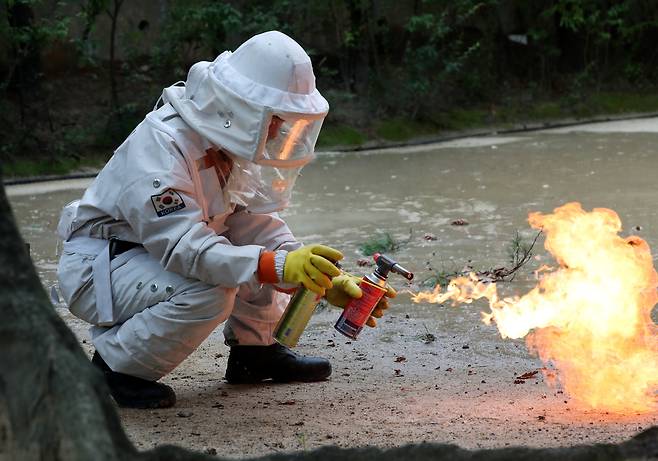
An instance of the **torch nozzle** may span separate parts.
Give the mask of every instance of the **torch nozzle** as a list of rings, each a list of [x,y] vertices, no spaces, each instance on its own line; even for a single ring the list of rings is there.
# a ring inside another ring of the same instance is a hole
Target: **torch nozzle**
[[[398,264],[395,264],[391,270],[391,271],[396,273],[402,276],[408,280],[410,281],[413,279],[414,275],[413,273],[404,268]]]
[[[413,280],[414,274],[406,269],[400,265],[395,261],[388,256],[376,253],[372,256],[377,265],[376,273],[382,278],[385,279],[387,278],[389,272],[393,272],[398,274],[404,277],[408,280]]]

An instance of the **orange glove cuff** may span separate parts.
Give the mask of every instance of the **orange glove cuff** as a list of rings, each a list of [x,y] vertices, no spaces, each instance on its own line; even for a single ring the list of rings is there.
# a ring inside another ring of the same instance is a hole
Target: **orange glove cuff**
[[[275,257],[275,252],[265,251],[261,253],[258,265],[257,276],[259,282],[264,283],[275,283],[280,282],[276,273],[274,257]]]

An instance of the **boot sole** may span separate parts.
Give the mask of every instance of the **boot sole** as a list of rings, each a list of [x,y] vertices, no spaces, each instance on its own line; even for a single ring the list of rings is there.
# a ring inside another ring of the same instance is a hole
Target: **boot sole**
[[[259,379],[254,378],[250,379],[238,379],[232,378],[230,379],[226,377],[225,378],[228,384],[254,384],[265,383],[271,380],[270,382],[283,384],[284,383],[290,383],[301,382],[305,383],[326,381],[331,375],[331,370],[329,372],[323,375],[318,375],[311,377],[297,377],[293,379],[282,377],[278,377],[274,376],[270,377],[266,377]]]
[[[156,401],[150,400],[133,400],[129,401],[113,397],[117,405],[123,408],[146,409],[150,409],[169,408],[175,406],[176,399],[161,399]]]
[[[318,382],[326,381],[330,376],[331,372],[324,375],[318,375],[310,377],[298,377],[294,379],[285,378],[281,377],[272,377],[272,381],[278,383],[288,383],[301,382],[305,383]]]

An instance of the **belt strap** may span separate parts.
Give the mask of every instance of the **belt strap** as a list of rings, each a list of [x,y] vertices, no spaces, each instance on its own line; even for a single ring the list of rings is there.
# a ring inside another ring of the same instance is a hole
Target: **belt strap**
[[[113,302],[112,297],[110,267],[109,240],[105,240],[86,237],[75,237],[64,243],[64,250],[78,253],[92,253],[97,255],[92,265],[92,274],[95,292],[98,321],[98,326],[109,326],[114,324]]]

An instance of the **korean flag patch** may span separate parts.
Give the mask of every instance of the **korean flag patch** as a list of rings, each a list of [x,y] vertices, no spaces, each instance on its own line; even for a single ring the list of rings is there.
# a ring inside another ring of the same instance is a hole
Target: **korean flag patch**
[[[172,189],[168,189],[160,194],[151,196],[151,201],[158,216],[162,217],[179,210],[185,207],[185,204],[180,194]]]

